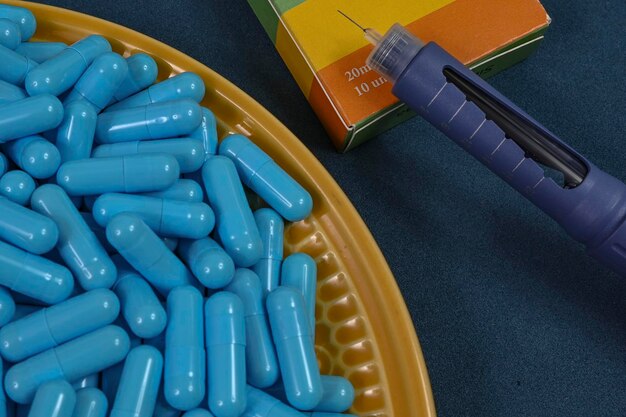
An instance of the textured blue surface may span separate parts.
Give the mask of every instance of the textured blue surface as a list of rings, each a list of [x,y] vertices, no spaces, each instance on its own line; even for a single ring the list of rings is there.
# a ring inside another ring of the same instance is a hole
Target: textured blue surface
[[[626,281],[591,259],[549,218],[423,120],[416,118],[343,156],[337,153],[246,1],[184,0],[176,2],[120,1],[113,7],[105,0],[55,0],[50,3],[78,10],[128,26],[171,45],[215,69],[254,97],[299,136],[335,178],[361,214],[381,248],[397,280],[415,324],[426,359],[439,416],[444,417],[473,416],[613,416],[626,414]],[[626,100],[626,25],[625,1],[543,0],[553,22],[537,54],[490,80],[491,84],[600,167],[620,179],[626,180],[626,154],[623,150]]]

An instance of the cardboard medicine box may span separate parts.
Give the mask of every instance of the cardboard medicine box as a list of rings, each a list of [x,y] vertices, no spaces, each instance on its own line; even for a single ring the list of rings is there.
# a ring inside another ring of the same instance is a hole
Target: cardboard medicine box
[[[341,10],[364,26],[373,28],[383,33],[394,23],[398,22],[424,41],[435,41],[462,62],[483,77],[492,75],[524,59],[537,48],[550,22],[550,18],[538,0],[248,0],[296,81],[325,127],[338,150],[345,152],[412,116],[412,112],[392,95],[390,83],[366,65],[365,61],[372,48],[364,38],[360,30],[336,11]]]

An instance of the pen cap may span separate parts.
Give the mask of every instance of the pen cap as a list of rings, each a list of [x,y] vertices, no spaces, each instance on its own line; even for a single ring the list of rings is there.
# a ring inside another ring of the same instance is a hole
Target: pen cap
[[[367,63],[370,67],[384,76],[393,84],[397,80],[404,70],[425,44],[422,41],[409,32],[401,25],[395,23],[387,32],[373,50],[367,59]]]

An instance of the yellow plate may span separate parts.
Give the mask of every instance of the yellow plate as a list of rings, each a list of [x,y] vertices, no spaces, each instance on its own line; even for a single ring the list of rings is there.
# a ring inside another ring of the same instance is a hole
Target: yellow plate
[[[297,251],[309,253],[318,264],[316,350],[322,373],[347,376],[356,388],[356,398],[351,412],[360,416],[435,417],[435,409],[429,380],[423,356],[409,314],[389,268],[367,228],[343,192],[319,162],[290,131],[254,100],[215,72],[184,54],[151,38],[121,26],[93,17],[64,9],[32,3],[10,0],[2,2],[28,8],[36,15],[38,27],[33,40],[74,42],[90,34],[101,34],[110,41],[115,51],[126,56],[143,51],[154,57],[159,66],[159,79],[185,71],[192,71],[201,76],[206,84],[206,94],[203,104],[214,112],[219,120],[220,137],[231,132],[243,133],[251,138],[313,195],[314,211],[307,220],[288,225],[285,234],[286,254]]]

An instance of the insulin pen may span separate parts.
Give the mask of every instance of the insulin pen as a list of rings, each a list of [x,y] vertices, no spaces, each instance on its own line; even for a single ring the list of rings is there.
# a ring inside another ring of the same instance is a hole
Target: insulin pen
[[[384,36],[372,29],[362,27],[347,16],[339,12],[364,31],[366,39],[376,46],[367,59],[368,65],[394,83],[392,93],[555,220],[576,240],[584,244],[589,255],[601,261],[621,275],[626,276],[626,185],[597,167],[512,103],[434,42],[424,43],[398,24],[393,25]],[[548,175],[549,171],[558,175]]]

